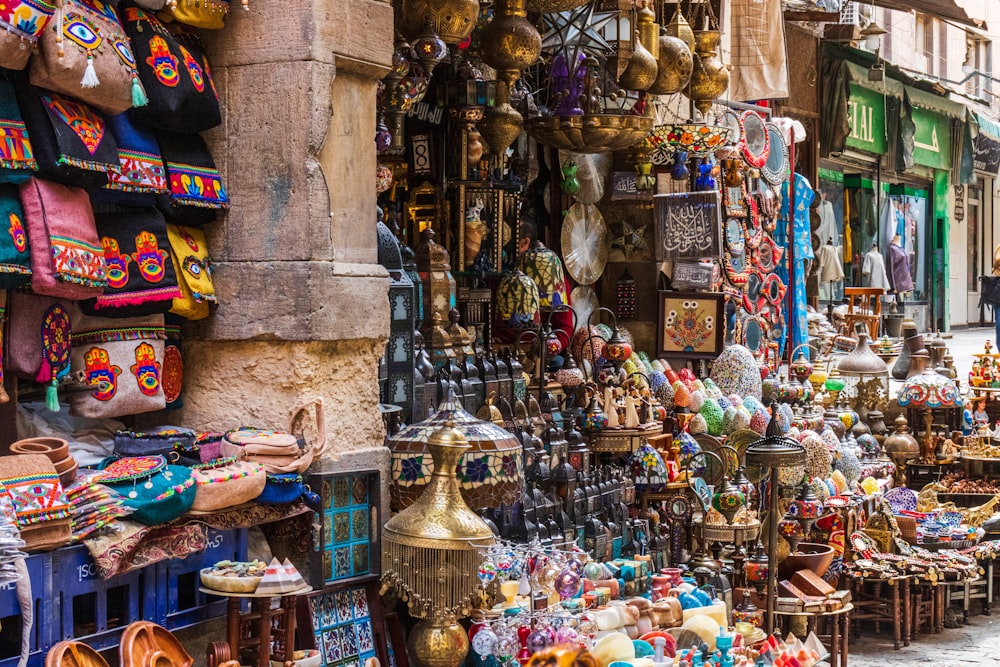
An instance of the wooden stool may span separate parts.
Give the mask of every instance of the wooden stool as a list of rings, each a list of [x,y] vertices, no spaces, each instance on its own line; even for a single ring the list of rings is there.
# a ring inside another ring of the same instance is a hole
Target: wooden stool
[[[205,593],[227,597],[227,633],[226,642],[212,642],[206,651],[207,667],[223,667],[223,663],[230,660],[238,660],[239,664],[254,667],[270,667],[270,661],[287,662],[293,652],[296,632],[296,597],[312,591],[311,586],[297,591],[281,595],[267,595],[232,593],[203,589]],[[241,613],[241,598],[250,598],[252,608],[248,614]]]
[[[898,650],[901,645],[909,646],[909,577],[904,576],[887,579],[870,579],[849,577],[849,588],[852,594],[852,602],[854,609],[851,614],[855,629],[856,637],[860,636],[862,627],[866,625],[865,621],[874,621],[875,632],[880,634],[882,625],[891,625],[893,633],[893,641],[894,649]]]
[[[878,288],[844,287],[844,295],[848,302],[848,311],[845,315],[845,322],[849,335],[854,335],[856,323],[864,323],[868,330],[870,340],[877,340],[879,331],[881,314],[881,297],[886,290]]]
[[[937,587],[927,580],[919,578],[915,578],[910,581],[911,597],[911,615],[910,629],[911,639],[916,639],[923,631],[928,634],[937,633],[936,606],[938,592]]]
[[[835,611],[815,613],[811,612],[774,612],[778,622],[786,621],[790,623],[797,618],[804,618],[806,622],[806,634],[814,632],[829,652],[829,667],[847,667],[848,663],[849,631],[853,606],[850,602],[840,609]],[[823,622],[829,625],[829,634],[820,634],[820,626]]]

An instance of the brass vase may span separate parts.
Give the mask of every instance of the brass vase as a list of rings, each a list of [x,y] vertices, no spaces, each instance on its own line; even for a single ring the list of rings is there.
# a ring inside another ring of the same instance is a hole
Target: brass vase
[[[921,451],[919,443],[909,431],[906,418],[901,413],[895,420],[896,430],[886,437],[883,446],[883,452],[892,460],[896,467],[895,480],[895,486],[905,486],[907,482],[906,475],[906,462],[919,456]]]
[[[650,88],[656,80],[658,69],[657,61],[638,38],[633,41],[633,49],[626,68],[619,78],[619,83],[625,90],[644,91]]]
[[[402,0],[396,16],[396,28],[409,39],[415,39],[424,31],[426,23],[429,19],[438,36],[447,44],[456,45],[470,36],[478,19],[480,9],[478,0]]]
[[[695,32],[695,47],[694,64],[689,89],[689,96],[693,101],[697,109],[703,114],[709,111],[715,99],[724,94],[728,87],[730,78],[729,69],[718,54],[718,49],[721,38],[721,33],[715,29]]]
[[[460,667],[468,653],[469,645],[468,633],[458,623],[456,618],[435,617],[420,622],[411,630],[407,639],[407,648],[410,658],[421,667]]]
[[[506,83],[499,81],[497,87],[497,100],[495,106],[486,108],[483,119],[476,125],[491,154],[501,156],[517,138],[523,128],[523,116],[509,103],[509,89]]]
[[[693,68],[693,56],[689,47],[682,39],[670,35],[664,30],[658,40],[657,73],[654,83],[648,88],[648,92],[659,95],[665,95],[674,94],[685,90],[689,83]]]
[[[638,35],[638,39],[654,59],[659,59],[659,44],[660,26],[656,22],[655,12],[648,5],[652,3],[641,3],[636,13],[636,19]]]

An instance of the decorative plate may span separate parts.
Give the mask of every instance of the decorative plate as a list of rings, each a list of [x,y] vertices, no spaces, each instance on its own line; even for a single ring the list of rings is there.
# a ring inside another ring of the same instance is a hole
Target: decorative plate
[[[914,511],[917,507],[917,493],[910,489],[905,487],[895,487],[886,493],[884,497],[891,507],[894,514],[898,514],[904,511]]]
[[[725,227],[725,240],[726,248],[731,255],[740,256],[744,255],[745,245],[745,234],[742,222],[737,218],[730,217],[726,220]]]
[[[740,118],[742,130],[740,148],[745,161],[752,167],[761,168],[767,161],[770,150],[770,140],[768,132],[762,117],[754,111],[745,111]]]
[[[760,168],[762,178],[771,185],[779,185],[788,178],[789,156],[788,149],[780,129],[773,123],[768,121],[764,123],[770,146],[769,154],[766,161]]]
[[[572,278],[579,284],[588,285],[595,283],[602,274],[606,264],[608,255],[608,233],[606,224],[598,208],[593,205],[586,205],[578,202],[571,206],[564,217],[561,238],[564,265]]]
[[[703,452],[711,452],[719,456],[726,464],[726,472],[731,478],[735,477],[740,466],[740,462],[739,455],[732,449],[724,448],[721,440],[707,433],[703,433],[694,436],[696,440],[702,448]],[[714,472],[719,469],[718,462],[710,456],[705,458],[707,458],[708,470]],[[721,481],[721,473],[719,481],[706,480],[713,486]]]

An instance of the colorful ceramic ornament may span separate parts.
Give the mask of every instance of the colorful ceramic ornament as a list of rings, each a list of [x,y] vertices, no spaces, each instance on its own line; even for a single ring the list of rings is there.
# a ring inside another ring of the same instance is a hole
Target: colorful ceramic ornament
[[[688,430],[690,434],[695,435],[706,433],[708,432],[708,427],[706,419],[702,414],[699,413],[694,415],[688,425]]]
[[[662,458],[655,448],[645,442],[632,454],[630,462],[630,471],[636,485],[637,490],[641,492],[658,492],[665,486],[668,480],[668,471]]]
[[[751,417],[752,416],[749,412],[743,405],[739,405],[736,410],[736,414],[733,421],[734,430],[749,428]]]
[[[862,467],[860,462],[854,452],[847,448],[842,448],[835,457],[833,463],[833,468],[843,474],[848,483],[851,487],[861,479]]]
[[[718,437],[722,434],[723,411],[719,406],[718,400],[709,399],[704,402],[698,414],[705,420],[707,432],[711,435]]]
[[[728,394],[752,395],[757,398],[761,398],[762,394],[761,378],[757,362],[749,349],[740,345],[732,345],[725,348],[713,364],[710,377],[723,393]]]
[[[753,413],[750,420],[749,427],[751,429],[762,435],[765,433],[771,417],[765,409],[761,408]]]
[[[831,454],[828,450],[822,438],[812,431],[803,431],[800,437],[800,444],[805,448],[807,457],[807,470],[810,478],[817,477],[824,478],[830,473],[831,467]]]
[[[688,407],[691,412],[699,412],[705,401],[704,395],[701,390],[696,389],[691,392]]]
[[[711,378],[704,378],[703,383],[705,390],[706,398],[712,398],[717,399],[722,396],[722,392]]]
[[[730,405],[724,410],[722,424],[722,430],[724,434],[729,434],[737,430],[734,426],[737,414],[737,407]]]

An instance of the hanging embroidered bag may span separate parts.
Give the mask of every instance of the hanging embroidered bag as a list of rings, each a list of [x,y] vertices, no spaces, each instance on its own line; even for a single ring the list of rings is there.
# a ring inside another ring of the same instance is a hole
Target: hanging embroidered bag
[[[243,428],[227,432],[222,442],[220,451],[222,456],[229,457],[234,456],[241,460],[255,461],[263,465],[268,474],[302,473],[325,452],[327,442],[322,398],[318,398],[294,410],[289,431],[285,432],[252,428]],[[317,432],[316,442],[311,445],[300,444],[300,439],[291,434],[299,417],[306,412],[309,405],[315,406],[315,420]]]
[[[98,239],[89,198],[84,190],[33,178],[20,186],[20,195],[31,249],[32,289],[35,293],[59,298],[84,299],[99,296],[108,282],[103,250]]]
[[[159,206],[169,222],[182,225],[200,227],[214,221],[218,210],[229,208],[228,196],[208,147],[199,135],[156,132],[168,176],[169,197],[162,197]]]
[[[4,489],[12,502],[21,536],[26,543],[25,551],[49,550],[68,544],[71,538],[71,525],[70,506],[53,463],[47,456],[40,454],[26,454],[0,457],[0,488]]]
[[[17,377],[33,380],[47,386],[46,402],[48,409],[59,410],[56,389],[59,381],[70,372],[70,343],[72,322],[77,314],[76,302],[11,291],[8,309],[10,320],[7,338],[6,369]]]
[[[235,458],[224,458],[216,461],[192,466],[196,489],[196,496],[191,512],[208,513],[243,504],[257,498],[264,489],[267,479],[264,469],[260,464],[248,461],[240,461]]]
[[[92,192],[91,197],[95,203],[134,207],[147,207],[156,205],[156,195],[162,195],[168,192],[166,171],[155,136],[151,130],[133,122],[127,112],[110,117],[108,122],[118,148],[119,172],[108,172],[108,182],[103,189]]]
[[[24,215],[17,186],[2,183],[0,187],[0,289],[15,289],[30,281],[31,273],[29,242],[24,222]]]
[[[122,4],[123,25],[132,42],[137,61],[137,70],[150,100],[146,106],[133,108],[129,113],[136,122],[155,129],[185,133],[196,133],[221,125],[222,119],[218,97],[201,41],[193,30],[179,25],[168,30],[155,15],[131,4]]]
[[[165,21],[176,21],[187,25],[210,30],[223,29],[230,5],[229,0],[178,0],[171,6],[165,7],[158,15]]]
[[[209,314],[209,305],[217,303],[214,286],[211,278],[212,267],[204,234],[202,230],[167,224],[167,231],[172,259],[182,297],[173,300],[170,312],[190,320],[205,319]]]
[[[43,178],[76,187],[102,187],[108,183],[109,172],[119,171],[118,149],[104,116],[95,109],[82,102],[57,93],[37,89],[23,82],[23,77],[16,87],[17,100],[31,138],[39,175]]]
[[[6,33],[0,40],[0,67],[15,70],[24,69],[36,47],[39,37],[50,21],[56,9],[56,5],[43,0],[6,0],[0,7],[0,29]]]
[[[0,183],[10,183],[17,184],[25,181],[38,166],[27,128],[18,104],[14,86],[10,81],[0,75],[0,132],[5,140],[0,143]]]
[[[170,309],[173,299],[181,297],[173,264],[170,260],[166,224],[161,213],[154,208],[96,214],[96,224],[107,268],[107,284],[102,295],[93,300],[81,302],[81,308],[85,313],[107,317],[131,317],[164,312]]]
[[[128,518],[147,525],[156,525],[168,522],[186,513],[191,507],[195,498],[195,486],[191,469],[183,466],[169,465],[163,455],[117,458],[106,458],[97,466],[103,473],[94,477],[94,481],[109,487],[123,497],[125,506],[135,510]]]
[[[128,38],[112,5],[99,0],[57,0],[57,8],[54,16],[40,38],[38,52],[32,57],[29,70],[31,83],[44,89],[65,94],[90,104],[108,114],[116,114],[146,103],[147,99],[135,68],[135,58]]]
[[[141,318],[125,319],[108,319],[83,315],[73,324],[71,366],[73,372],[83,373],[84,383],[93,386],[93,391],[73,393],[70,397],[70,414],[93,418],[112,418],[164,409],[165,401],[161,385],[161,376],[165,335],[162,315],[153,315]]]

